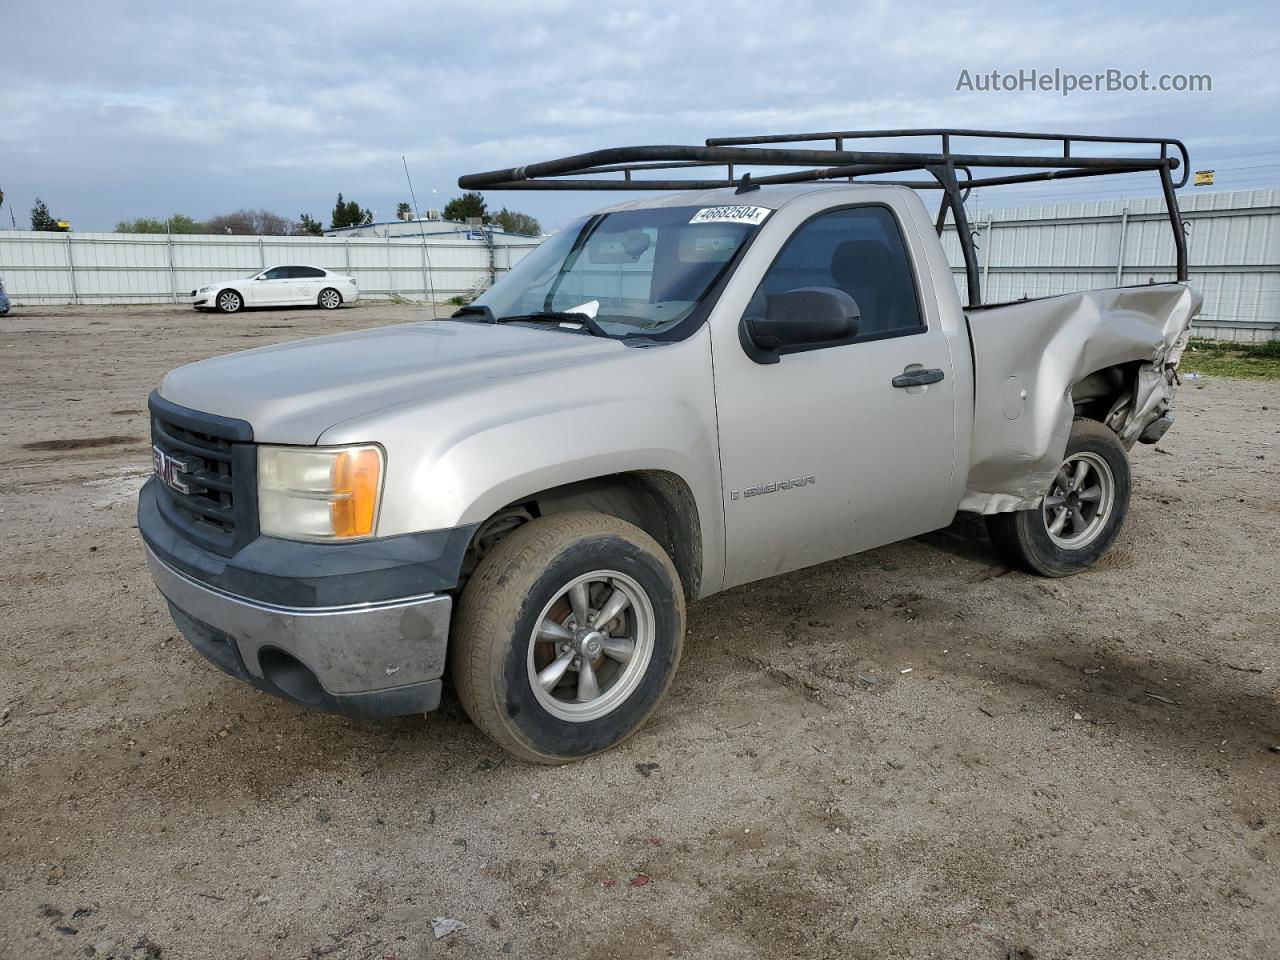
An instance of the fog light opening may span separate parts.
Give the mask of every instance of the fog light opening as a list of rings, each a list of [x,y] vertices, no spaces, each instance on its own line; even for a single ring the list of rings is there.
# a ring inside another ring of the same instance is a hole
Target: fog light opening
[[[282,651],[274,649],[262,649],[259,654],[259,663],[266,679],[289,697],[301,703],[314,705],[320,702],[324,695],[324,690],[313,672],[297,659]]]

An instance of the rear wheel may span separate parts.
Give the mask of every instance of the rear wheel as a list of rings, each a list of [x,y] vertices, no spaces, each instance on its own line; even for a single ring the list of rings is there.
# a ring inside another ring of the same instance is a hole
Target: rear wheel
[[[460,597],[451,644],[451,673],[464,709],[480,729],[510,753],[531,762],[557,765],[611,748],[637,731],[655,710],[671,683],[681,652],[684,628],[684,601],[678,575],[663,549],[641,529],[612,517],[591,513],[565,513],[531,521],[510,534],[483,559]]]
[[[240,311],[243,306],[243,300],[240,294],[233,290],[224,290],[219,293],[216,301],[218,310],[224,313],[234,313]]]
[[[321,308],[329,310],[337,309],[342,303],[342,296],[336,289],[330,288],[326,288],[320,292],[318,299],[318,304]]]
[[[1011,563],[1043,576],[1058,577],[1079,573],[1096,563],[1116,540],[1127,514],[1132,476],[1126,450],[1112,430],[1094,420],[1078,419],[1073,425],[1063,462],[1039,509],[987,516],[988,528],[992,541]]]

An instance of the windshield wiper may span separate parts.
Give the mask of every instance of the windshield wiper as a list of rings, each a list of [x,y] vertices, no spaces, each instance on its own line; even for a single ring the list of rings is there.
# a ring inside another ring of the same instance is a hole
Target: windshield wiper
[[[591,317],[587,313],[562,311],[538,311],[527,314],[503,316],[493,321],[498,323],[515,322],[549,322],[578,324],[584,327],[594,335],[608,337],[607,332]]]

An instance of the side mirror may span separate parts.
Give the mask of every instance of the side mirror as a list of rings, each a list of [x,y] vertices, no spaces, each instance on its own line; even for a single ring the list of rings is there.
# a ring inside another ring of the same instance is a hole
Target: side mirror
[[[771,296],[757,294],[740,323],[740,340],[749,356],[758,363],[778,363],[781,354],[789,348],[848,340],[857,335],[860,313],[857,303],[849,294],[835,288],[807,287]]]

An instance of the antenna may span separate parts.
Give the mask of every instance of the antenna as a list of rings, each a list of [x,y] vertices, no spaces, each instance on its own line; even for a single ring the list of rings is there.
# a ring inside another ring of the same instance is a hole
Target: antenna
[[[402,154],[402,163],[411,195],[415,219],[419,227],[422,243],[423,255],[427,265],[425,273],[430,291],[431,301],[433,305],[432,313],[434,318],[435,313],[434,306],[436,300],[433,277],[431,276],[432,270],[427,249],[425,230],[425,225],[420,217],[416,201],[416,196],[408,169],[406,157]]]
[[[416,196],[407,166],[407,161],[404,154],[402,156],[402,163],[404,167],[407,182],[410,190],[415,219],[420,219],[416,200]]]

